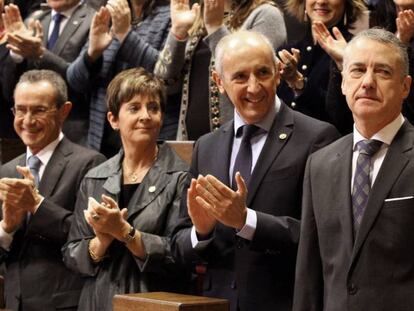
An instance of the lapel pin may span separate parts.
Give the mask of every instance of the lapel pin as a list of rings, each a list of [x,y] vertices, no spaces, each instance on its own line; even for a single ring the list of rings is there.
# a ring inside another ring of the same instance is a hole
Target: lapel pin
[[[279,139],[281,140],[285,140],[287,138],[287,134],[286,133],[283,133],[279,134]]]
[[[148,190],[151,194],[152,193],[155,192],[156,188],[155,186],[150,186]]]
[[[73,25],[78,25],[79,23],[79,21],[73,21]]]

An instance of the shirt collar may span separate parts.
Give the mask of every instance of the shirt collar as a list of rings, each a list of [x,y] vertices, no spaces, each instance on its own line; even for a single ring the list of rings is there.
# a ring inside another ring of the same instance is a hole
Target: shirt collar
[[[259,122],[253,124],[264,130],[266,133],[269,132],[274,120],[277,113],[280,109],[281,105],[281,101],[280,100],[276,95],[275,100],[275,104],[271,107],[269,111],[264,118],[264,119]],[[246,123],[239,114],[237,110],[235,108],[234,111],[234,135],[236,136],[237,133],[239,128],[245,125],[246,125]]]
[[[61,131],[58,137],[58,138],[53,141],[37,153],[36,155],[39,159],[41,161],[42,165],[46,165],[50,159],[59,142],[64,138],[64,135]],[[33,155],[29,148],[27,148],[26,155],[26,164],[28,159],[28,158]]]
[[[387,145],[390,145],[394,138],[397,133],[403,124],[405,120],[401,113],[394,120],[379,131],[376,133],[370,138],[369,139],[373,139],[378,140],[382,142]],[[358,142],[364,140],[368,139],[369,138],[366,138],[359,132],[354,123],[354,127],[353,138],[354,139],[353,146],[353,150],[355,150],[355,147]]]
[[[69,19],[72,15],[73,13],[76,9],[81,3],[80,1],[78,4],[74,6],[67,10],[60,12],[58,12],[54,10],[51,11],[51,16],[53,21],[54,16],[59,13],[65,17],[65,18]]]

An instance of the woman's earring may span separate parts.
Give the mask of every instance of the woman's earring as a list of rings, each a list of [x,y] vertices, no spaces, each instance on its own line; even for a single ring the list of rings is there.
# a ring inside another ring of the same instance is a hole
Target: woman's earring
[[[303,19],[305,23],[308,22],[308,17],[306,9],[304,12],[304,18]]]
[[[346,11],[345,11],[343,19],[343,25],[346,26],[347,24],[347,16]]]

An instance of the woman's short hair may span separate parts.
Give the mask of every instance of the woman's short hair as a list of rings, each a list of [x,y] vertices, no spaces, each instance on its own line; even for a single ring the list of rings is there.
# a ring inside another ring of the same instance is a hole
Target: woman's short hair
[[[345,1],[345,13],[348,25],[354,23],[357,19],[363,12],[367,10],[367,8],[363,0],[342,0]],[[306,22],[305,13],[305,4],[306,0],[287,0],[285,6],[288,13],[297,18],[301,22]]]
[[[165,112],[166,98],[164,86],[163,82],[152,74],[141,68],[134,68],[132,69],[128,69],[117,74],[110,83],[107,89],[107,95],[106,97],[108,110],[117,118],[122,104],[127,102],[137,95],[143,95],[151,97],[159,98],[161,110],[162,114]]]

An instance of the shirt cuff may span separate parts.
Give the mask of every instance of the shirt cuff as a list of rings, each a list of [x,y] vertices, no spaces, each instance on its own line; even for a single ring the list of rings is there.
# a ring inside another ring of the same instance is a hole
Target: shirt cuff
[[[212,238],[209,238],[205,240],[199,241],[196,231],[195,227],[194,225],[191,229],[191,239],[192,247],[198,249],[206,247],[212,240]]]
[[[24,60],[24,58],[20,55],[12,51],[10,51],[10,56],[15,63],[19,63],[18,64],[23,62]]]
[[[4,230],[0,224],[0,247],[1,247],[7,251],[11,250],[10,249],[10,246],[13,240],[13,236],[15,232],[15,231],[11,233],[8,233],[5,231]]]
[[[247,211],[246,222],[242,229],[236,234],[240,237],[250,241],[253,239],[257,225],[257,215],[255,211],[251,209],[247,208]]]

